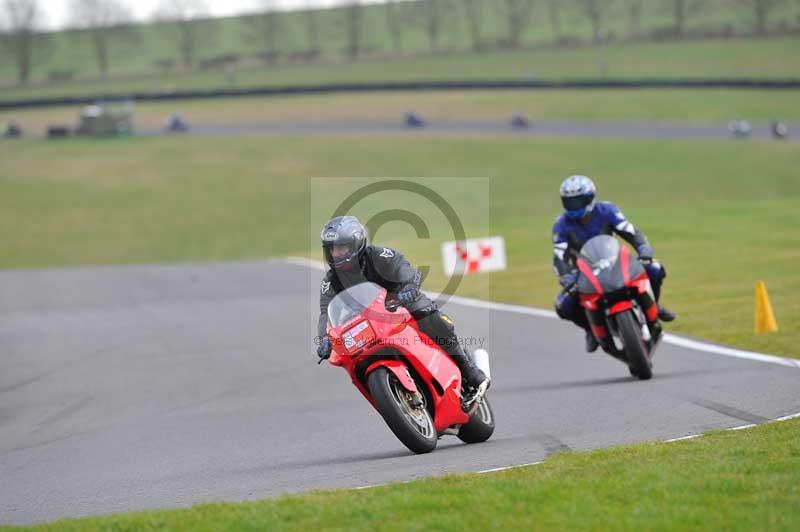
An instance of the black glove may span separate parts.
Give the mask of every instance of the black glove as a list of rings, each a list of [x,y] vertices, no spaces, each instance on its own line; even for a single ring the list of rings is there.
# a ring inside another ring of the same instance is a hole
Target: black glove
[[[559,277],[559,283],[563,288],[567,288],[573,285],[577,282],[578,278],[578,272],[570,272],[565,274],[564,274]]]
[[[406,305],[413,302],[419,297],[420,293],[419,289],[413,285],[406,285],[398,291],[396,299],[397,303],[401,305]]]
[[[320,342],[317,348],[317,354],[320,359],[320,362],[329,358],[331,354],[332,346],[328,337],[326,336],[321,338]]]
[[[653,260],[654,252],[653,248],[648,244],[643,244],[637,248],[638,256],[639,254],[639,259],[642,263],[646,264],[650,264]]]

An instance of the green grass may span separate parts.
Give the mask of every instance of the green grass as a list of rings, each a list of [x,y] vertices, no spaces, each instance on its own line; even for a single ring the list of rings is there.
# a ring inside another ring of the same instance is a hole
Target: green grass
[[[482,120],[507,121],[515,113],[525,113],[532,121],[564,119],[574,120],[726,122],[734,118],[742,118],[756,122],[765,122],[773,120],[800,121],[800,91],[718,90],[576,90],[412,92],[318,95],[173,102],[141,103],[136,106],[135,123],[140,129],[161,128],[170,113],[179,110],[192,125],[200,125],[265,122],[351,121],[356,120],[399,121],[407,111],[413,110],[432,121]],[[43,135],[49,124],[77,124],[79,109],[76,105],[55,108],[0,111],[0,124],[13,120],[21,125],[26,134]]]
[[[235,76],[235,89],[259,86],[306,85],[327,83],[437,80],[545,79],[614,78],[704,78],[739,77],[762,78],[800,78],[800,63],[796,59],[800,50],[800,37],[785,38],[721,41],[696,41],[558,49],[540,49],[476,54],[468,52],[353,62],[333,62],[305,65],[281,65],[270,68],[250,67],[240,69]],[[199,89],[231,88],[222,71],[206,71],[183,74],[164,75],[146,72],[101,80],[88,78],[69,83],[53,84],[36,84],[29,87],[17,87],[10,85],[0,89],[0,101],[43,97],[78,96]]]
[[[800,225],[800,147],[795,143],[596,140],[421,136],[184,138],[0,142],[0,227],[0,268],[22,268],[175,261],[232,260],[290,254],[316,254],[317,227],[310,224],[310,178],[332,176],[491,177],[491,233],[505,236],[510,269],[490,276],[490,298],[550,308],[557,288],[551,269],[550,227],[560,208],[556,189],[564,176],[580,171],[595,177],[601,198],[615,200],[635,224],[647,233],[668,270],[664,300],[681,315],[670,330],[728,344],[795,357],[800,336],[800,278],[795,273],[800,257],[796,230]],[[758,280],[766,281],[780,329],[775,335],[753,335],[753,285]],[[437,264],[440,251],[436,241],[421,242],[402,232],[392,244],[407,250],[415,262]],[[486,276],[464,281],[459,293],[485,297]],[[436,267],[426,286],[437,289],[445,281]]]
[[[377,530],[463,530],[475,528],[525,530],[795,530],[800,526],[800,419],[738,431],[716,432],[698,439],[672,443],[648,443],[582,453],[561,453],[538,465],[483,475],[453,475],[356,491],[350,490],[324,491],[253,502],[197,505],[189,509],[150,511],[56,522],[31,529],[46,531],[99,530]]]

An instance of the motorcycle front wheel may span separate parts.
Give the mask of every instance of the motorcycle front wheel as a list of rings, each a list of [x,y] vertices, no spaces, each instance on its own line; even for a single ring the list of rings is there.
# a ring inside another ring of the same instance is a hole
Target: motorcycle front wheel
[[[641,328],[638,324],[633,315],[632,311],[626,311],[614,316],[616,317],[618,330],[624,344],[624,348],[631,374],[642,380],[649,380],[652,376],[652,369],[647,354],[647,348],[641,332]]]
[[[367,385],[374,401],[376,408],[397,438],[411,451],[418,454],[428,453],[435,449],[438,437],[432,418],[425,404],[426,400],[424,392],[422,405],[413,405],[413,395],[406,390],[392,372],[384,367],[378,367],[367,377]]]

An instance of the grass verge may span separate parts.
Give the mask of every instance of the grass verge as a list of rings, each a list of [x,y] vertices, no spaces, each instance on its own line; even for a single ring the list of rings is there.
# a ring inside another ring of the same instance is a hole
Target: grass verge
[[[506,237],[509,270],[490,275],[492,299],[550,308],[557,288],[551,269],[550,227],[560,208],[556,189],[563,177],[579,171],[595,177],[601,198],[614,199],[651,240],[669,272],[664,291],[665,302],[681,314],[670,330],[727,344],[796,357],[800,335],[800,279],[795,273],[800,254],[797,243],[800,147],[795,143],[594,140],[427,136],[342,137],[134,138],[95,142],[87,140],[0,142],[0,227],[0,268],[21,268],[179,261],[232,260],[288,254],[308,254],[318,236],[318,227],[310,227],[310,177],[347,176],[490,177],[490,232]],[[780,328],[778,334],[753,335],[753,286],[756,280],[766,281]],[[439,264],[439,242],[417,240],[410,230],[392,239],[392,245],[407,250],[413,261]],[[461,283],[460,294],[484,296],[485,278]],[[425,286],[434,289],[444,284],[442,273],[435,268]]]
[[[458,530],[473,529],[576,530],[798,530],[800,523],[800,419],[738,431],[715,432],[698,439],[671,443],[647,443],[581,453],[561,453],[538,465],[483,475],[454,475],[362,490],[325,491],[254,502],[197,505],[189,509],[140,512],[77,520],[63,520],[32,529],[46,531],[99,530],[376,530]]]

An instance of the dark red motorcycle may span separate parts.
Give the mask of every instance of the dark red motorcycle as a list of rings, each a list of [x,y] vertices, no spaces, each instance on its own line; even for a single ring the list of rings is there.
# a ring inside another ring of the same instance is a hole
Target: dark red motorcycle
[[[591,239],[581,248],[577,262],[580,273],[577,284],[581,305],[585,309],[594,335],[605,352],[627,364],[632,375],[643,380],[650,379],[652,375],[652,358],[661,336],[661,326],[658,320],[658,310],[647,273],[638,259],[630,254],[629,249],[612,236],[600,235]]]
[[[344,368],[350,375],[355,386],[382,416],[391,430],[403,444],[415,453],[427,453],[435,448],[440,437],[446,434],[455,435],[467,444],[486,441],[494,432],[494,415],[487,397],[485,385],[468,393],[463,392],[460,371],[444,350],[419,330],[415,320],[407,310],[391,300],[387,301],[387,291],[376,284],[367,282],[355,285],[339,293],[328,305],[328,335],[333,346],[330,363]],[[488,354],[482,350],[476,350],[475,363],[489,376]]]

